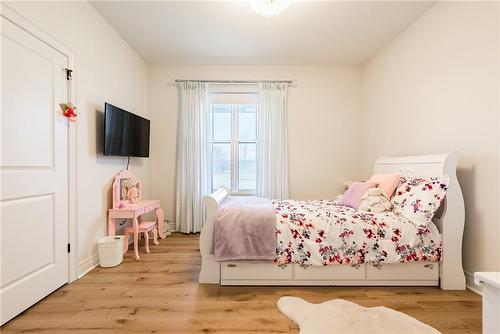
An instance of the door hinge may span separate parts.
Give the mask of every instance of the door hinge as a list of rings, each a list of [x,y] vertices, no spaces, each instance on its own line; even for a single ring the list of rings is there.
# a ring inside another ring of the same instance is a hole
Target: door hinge
[[[71,249],[70,243],[68,243],[67,246],[67,252],[70,253]]]
[[[66,78],[69,82],[72,78],[72,74],[73,70],[66,68],[65,67],[66,74]]]

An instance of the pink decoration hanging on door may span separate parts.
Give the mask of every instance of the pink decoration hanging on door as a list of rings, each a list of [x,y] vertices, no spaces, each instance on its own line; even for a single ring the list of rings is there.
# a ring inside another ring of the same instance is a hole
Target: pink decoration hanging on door
[[[61,107],[63,116],[67,117],[71,122],[76,122],[76,117],[78,116],[76,112],[77,107],[70,103],[61,103],[60,106]]]

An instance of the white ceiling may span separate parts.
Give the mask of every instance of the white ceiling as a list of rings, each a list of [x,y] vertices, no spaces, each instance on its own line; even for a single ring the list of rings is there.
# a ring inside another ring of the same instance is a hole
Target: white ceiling
[[[276,18],[268,19],[253,13],[245,1],[93,1],[93,6],[149,64],[155,64],[362,64],[388,43],[436,2],[421,1],[389,1],[385,2],[369,1],[296,1]]]

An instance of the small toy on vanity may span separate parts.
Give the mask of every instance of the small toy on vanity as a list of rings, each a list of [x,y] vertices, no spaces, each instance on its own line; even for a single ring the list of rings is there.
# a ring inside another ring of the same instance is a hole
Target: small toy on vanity
[[[113,209],[124,209],[130,204],[134,204],[138,202],[142,199],[142,184],[140,180],[127,170],[122,170],[116,175],[114,179],[112,191],[113,195]]]
[[[132,178],[130,178],[127,183],[126,185],[127,191],[127,199],[128,199],[130,203],[137,203],[139,200],[139,195],[138,182],[136,181]]]

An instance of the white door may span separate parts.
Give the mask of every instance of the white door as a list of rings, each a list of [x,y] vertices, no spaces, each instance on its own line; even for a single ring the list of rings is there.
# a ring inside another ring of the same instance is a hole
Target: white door
[[[1,286],[0,290],[1,306],[1,324],[5,323],[68,281],[68,128],[67,120],[61,116],[58,103],[67,101],[67,83],[64,69],[67,65],[67,57],[2,17],[1,28],[1,155],[0,163],[1,183],[0,205],[1,215]]]

